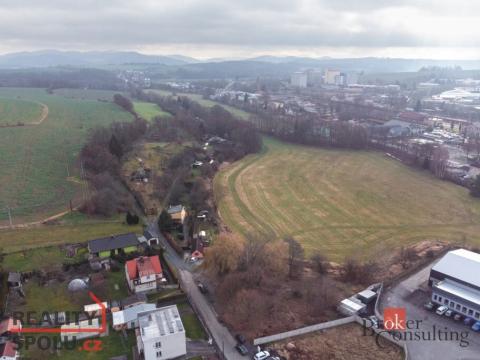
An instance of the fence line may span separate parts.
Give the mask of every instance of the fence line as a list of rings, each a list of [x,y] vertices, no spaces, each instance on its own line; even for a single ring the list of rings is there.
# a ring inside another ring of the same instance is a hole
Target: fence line
[[[306,334],[313,332],[343,325],[354,322],[355,320],[355,316],[350,316],[348,317],[334,320],[313,325],[289,331],[277,334],[259,338],[254,339],[253,345],[260,345],[274,342]]]

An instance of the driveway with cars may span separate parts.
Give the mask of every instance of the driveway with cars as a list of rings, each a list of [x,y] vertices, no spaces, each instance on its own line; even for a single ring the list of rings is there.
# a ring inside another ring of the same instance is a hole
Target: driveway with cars
[[[384,290],[379,303],[381,314],[386,307],[405,307],[407,320],[418,320],[418,328],[412,328],[405,333],[409,359],[416,360],[455,360],[480,359],[480,333],[476,333],[468,326],[464,325],[462,321],[454,321],[452,317],[438,316],[434,310],[430,311],[424,308],[424,304],[430,300],[431,292],[427,284],[432,263],[406,279]],[[420,334],[418,336],[413,336],[410,340],[408,332]],[[463,335],[465,341],[461,341]]]

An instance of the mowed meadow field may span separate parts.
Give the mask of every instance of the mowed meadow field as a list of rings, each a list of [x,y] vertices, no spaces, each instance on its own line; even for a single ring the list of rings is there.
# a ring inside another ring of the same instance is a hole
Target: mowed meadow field
[[[107,125],[114,121],[130,121],[132,116],[108,100],[113,98],[114,92],[93,90],[56,90],[54,94],[48,94],[45,89],[17,88],[0,88],[0,99],[12,99],[12,104],[21,101],[45,104],[48,108],[48,117],[39,125],[0,128],[0,201],[0,224],[7,220],[6,208],[11,207],[15,222],[29,221],[67,209],[69,200],[74,198],[81,186],[78,169],[75,168],[77,157],[90,128]],[[9,118],[24,117],[19,109],[17,114],[9,112]]]
[[[0,97],[0,127],[4,126],[36,123],[42,119],[42,115],[44,107],[38,102],[23,100],[19,99],[5,98]]]
[[[470,197],[467,189],[435,178],[427,172],[408,167],[377,152],[321,149],[284,143],[265,137],[263,153],[251,155],[222,169],[215,178],[215,192],[221,217],[230,229],[245,236],[254,235],[275,238],[293,237],[301,243],[308,256],[318,251],[333,261],[341,261],[348,257],[370,258],[384,254],[396,247],[406,246],[426,240],[433,240],[480,245],[480,200]]]
[[[134,111],[141,117],[148,121],[150,121],[154,119],[154,118],[158,116],[167,117],[172,117],[172,115],[171,114],[167,112],[162,110],[157,104],[145,102],[135,101],[134,104]]]

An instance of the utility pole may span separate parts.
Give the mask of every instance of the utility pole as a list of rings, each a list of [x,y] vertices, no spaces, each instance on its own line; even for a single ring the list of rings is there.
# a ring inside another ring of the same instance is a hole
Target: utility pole
[[[10,227],[12,228],[13,227],[13,223],[11,214],[11,210],[9,206],[7,206],[7,210],[9,218]]]

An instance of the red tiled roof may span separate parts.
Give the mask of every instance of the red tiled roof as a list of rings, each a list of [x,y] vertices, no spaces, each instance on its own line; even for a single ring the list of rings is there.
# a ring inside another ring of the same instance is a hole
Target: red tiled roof
[[[16,344],[10,341],[8,341],[3,344],[0,345],[0,352],[1,356],[10,357],[15,357],[16,353]]]
[[[191,256],[193,258],[203,258],[204,256],[202,252],[198,250],[197,250],[193,252]]]
[[[126,262],[126,265],[129,278],[131,280],[144,276],[155,274],[162,274],[162,270],[159,258],[158,256],[152,256],[148,257],[140,257]]]

